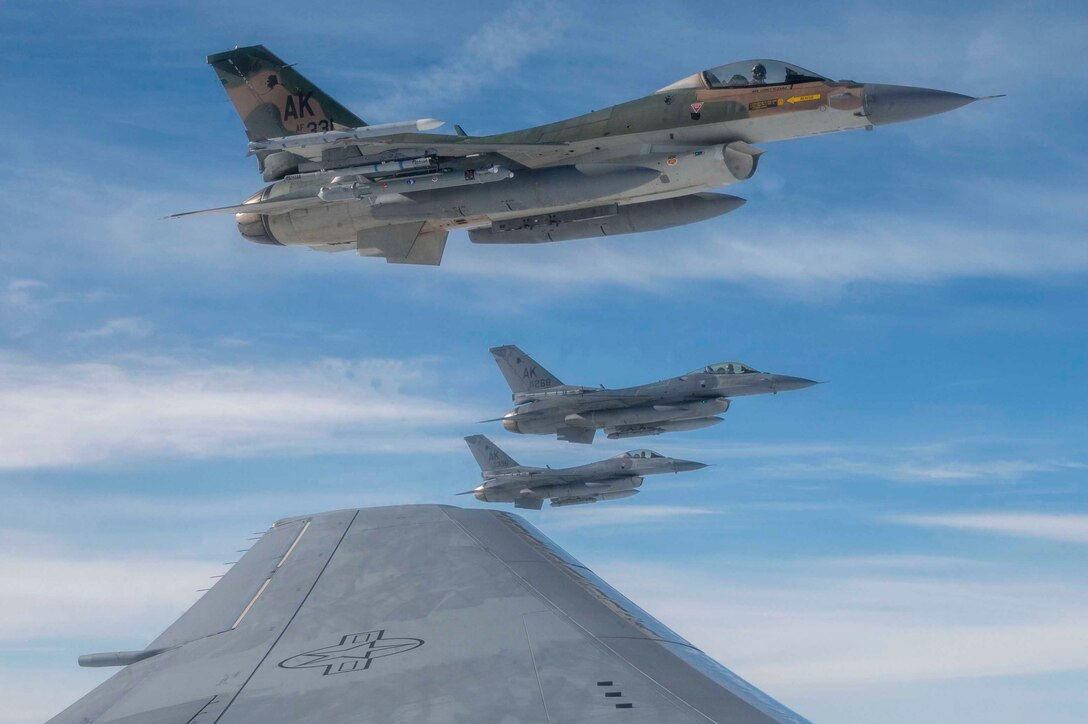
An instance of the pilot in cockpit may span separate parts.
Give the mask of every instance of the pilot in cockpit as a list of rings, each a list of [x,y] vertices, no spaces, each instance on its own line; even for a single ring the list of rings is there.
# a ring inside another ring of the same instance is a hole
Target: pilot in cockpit
[[[767,69],[761,62],[753,66],[751,73],[752,75],[751,85],[764,85],[766,82]]]

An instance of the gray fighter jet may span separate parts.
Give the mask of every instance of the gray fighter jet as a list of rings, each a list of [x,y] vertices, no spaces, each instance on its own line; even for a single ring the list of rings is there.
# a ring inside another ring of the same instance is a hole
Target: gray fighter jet
[[[544,499],[550,499],[553,507],[580,504],[635,496],[646,475],[692,471],[707,467],[702,463],[667,457],[650,450],[632,450],[601,461],[573,467],[558,469],[522,466],[485,436],[475,435],[464,438],[481,469],[482,484],[459,495],[472,494],[482,502],[514,502],[514,507],[541,510]]]
[[[490,349],[510,387],[515,408],[503,417],[485,422],[502,421],[506,431],[527,434],[556,434],[558,439],[578,443],[592,444],[597,429],[603,429],[610,439],[644,436],[709,427],[723,421],[718,415],[730,409],[730,398],[801,389],[818,383],[808,379],[761,372],[738,362],[713,364],[681,376],[639,386],[615,389],[567,385],[516,346],[508,345]]]

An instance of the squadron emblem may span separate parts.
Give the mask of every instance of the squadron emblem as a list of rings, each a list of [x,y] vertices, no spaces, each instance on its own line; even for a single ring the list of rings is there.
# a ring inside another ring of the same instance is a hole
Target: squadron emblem
[[[423,644],[423,640],[414,638],[383,638],[384,630],[350,634],[343,636],[338,644],[317,649],[293,656],[280,662],[277,666],[287,669],[322,668],[324,676],[335,674],[366,670],[374,659],[406,652],[417,648]]]

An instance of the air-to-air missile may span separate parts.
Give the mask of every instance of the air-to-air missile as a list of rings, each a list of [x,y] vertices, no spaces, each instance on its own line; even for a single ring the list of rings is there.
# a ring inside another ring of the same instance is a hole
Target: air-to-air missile
[[[211,55],[208,59],[242,119],[267,186],[242,203],[193,213],[236,213],[240,233],[253,242],[276,245],[302,245],[323,251],[352,251],[398,263],[439,264],[450,229],[467,229],[473,243],[533,243],[605,236],[668,228],[711,218],[738,208],[745,200],[707,190],[750,179],[764,150],[753,144],[912,120],[958,108],[980,98],[937,90],[829,79],[793,64],[772,60],[741,61],[695,73],[642,98],[555,123],[497,135],[467,136],[458,126],[456,135],[421,133],[443,125],[436,118],[368,125],[261,45]]]
[[[650,450],[632,450],[601,461],[568,468],[559,468],[522,466],[482,434],[464,438],[480,467],[484,482],[472,490],[460,494],[473,494],[477,500],[485,502],[512,502],[517,508],[541,509],[544,500],[549,499],[554,507],[625,498],[637,494],[645,476],[698,470],[707,466],[702,463],[667,457]]]
[[[508,432],[528,434],[556,434],[559,440],[581,443],[592,443],[597,429],[603,429],[610,440],[705,428],[722,422],[720,415],[730,409],[730,398],[802,389],[818,383],[804,378],[761,372],[739,362],[727,362],[709,365],[680,376],[633,387],[612,389],[564,384],[553,374],[516,346],[508,345],[490,349],[495,361],[510,387],[515,408],[502,417],[485,422],[501,421]]]

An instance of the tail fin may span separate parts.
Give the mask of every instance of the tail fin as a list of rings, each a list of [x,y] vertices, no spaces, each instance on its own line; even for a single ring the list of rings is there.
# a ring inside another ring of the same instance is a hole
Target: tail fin
[[[518,467],[518,463],[484,435],[474,435],[464,438],[477,462],[483,472]]]
[[[367,124],[318,88],[299,73],[261,45],[233,49],[210,56],[206,60],[214,69],[245,126],[249,140],[255,141],[297,134],[351,128]]]
[[[532,392],[565,385],[560,380],[516,346],[512,345],[490,348],[490,350],[513,393]]]

